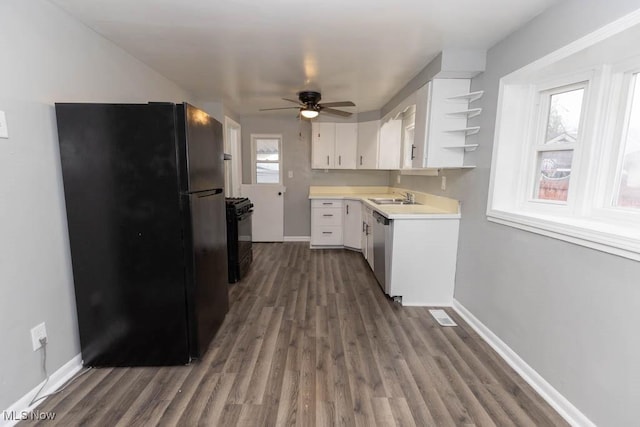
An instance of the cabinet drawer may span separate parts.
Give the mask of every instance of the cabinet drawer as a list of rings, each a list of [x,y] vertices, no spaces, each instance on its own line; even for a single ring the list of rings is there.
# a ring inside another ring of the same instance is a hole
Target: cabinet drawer
[[[312,209],[313,222],[314,226],[342,226],[342,208],[327,208],[323,209]]]
[[[343,204],[343,200],[327,199],[313,199],[311,204],[312,208],[342,208]]]
[[[318,226],[313,228],[311,237],[313,245],[325,245],[340,246],[343,244],[342,227],[340,226]]]

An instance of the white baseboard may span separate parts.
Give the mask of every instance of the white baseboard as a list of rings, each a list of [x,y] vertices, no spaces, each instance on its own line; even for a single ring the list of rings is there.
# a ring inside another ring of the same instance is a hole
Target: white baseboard
[[[284,236],[284,242],[309,242],[310,240],[310,236]]]
[[[12,426],[21,421],[20,416],[24,413],[28,413],[32,411],[39,405],[47,399],[44,399],[30,406],[29,404],[36,394],[44,382],[43,381],[4,411],[0,415],[0,427],[7,427]],[[81,354],[78,354],[51,375],[49,381],[40,394],[40,396],[49,394],[57,390],[82,369],[82,361]],[[8,420],[8,414],[14,414],[13,420]]]
[[[529,365],[513,350],[459,302],[454,299],[453,308],[506,362],[510,366],[548,403],[572,426],[597,427],[585,415],[560,393]]]

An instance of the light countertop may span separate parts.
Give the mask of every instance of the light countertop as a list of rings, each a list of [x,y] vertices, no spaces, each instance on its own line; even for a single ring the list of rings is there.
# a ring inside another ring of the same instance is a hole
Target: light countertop
[[[457,200],[425,193],[393,187],[372,187],[364,186],[350,187],[328,186],[310,186],[309,199],[335,199],[358,200],[386,217],[390,219],[460,219],[460,205]],[[407,205],[380,205],[368,200],[372,198],[402,198],[408,190],[415,195],[415,201],[421,204]]]

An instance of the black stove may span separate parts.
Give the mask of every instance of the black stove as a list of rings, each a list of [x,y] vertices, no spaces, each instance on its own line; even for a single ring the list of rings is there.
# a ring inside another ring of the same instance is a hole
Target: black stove
[[[234,283],[242,279],[246,274],[249,269],[252,262],[252,228],[251,217],[253,213],[253,205],[248,198],[226,198],[227,237],[228,261],[228,269],[229,283]]]
[[[254,206],[248,198],[243,198],[227,198],[225,199],[227,210],[231,210],[235,211],[235,214],[240,215],[245,213],[249,211]]]

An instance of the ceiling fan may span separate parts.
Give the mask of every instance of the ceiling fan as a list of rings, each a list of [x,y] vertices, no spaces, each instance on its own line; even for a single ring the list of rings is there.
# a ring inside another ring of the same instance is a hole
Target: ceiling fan
[[[292,99],[282,98],[283,100],[299,104],[295,107],[290,107],[274,108],[260,109],[260,111],[264,111],[290,109],[298,108],[301,116],[305,118],[310,119],[317,117],[321,112],[345,117],[349,117],[353,114],[347,111],[337,110],[330,107],[351,107],[356,105],[350,101],[346,101],[323,103],[318,103],[321,99],[321,95],[319,92],[311,91],[303,91],[298,93],[298,101]]]

